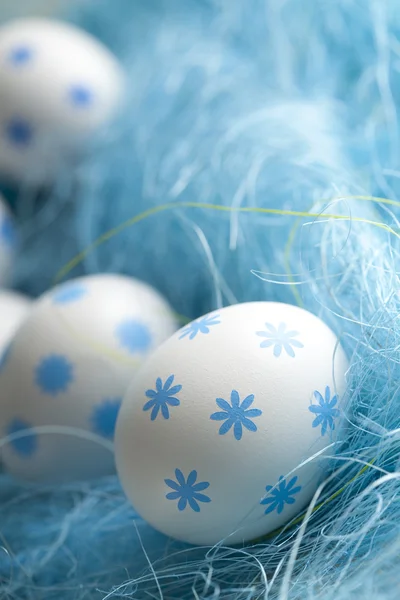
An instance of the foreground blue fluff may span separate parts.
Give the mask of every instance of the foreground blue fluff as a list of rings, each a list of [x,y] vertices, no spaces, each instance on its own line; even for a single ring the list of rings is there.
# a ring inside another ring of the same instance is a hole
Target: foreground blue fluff
[[[330,453],[331,476],[313,501],[320,508],[286,531],[241,549],[218,548],[192,549],[162,537],[134,515],[115,479],[54,489],[26,487],[0,477],[0,591],[10,600],[93,600],[108,598],[334,600],[397,599],[400,585],[399,423],[400,339],[398,274],[399,254],[399,146],[397,106],[400,93],[400,7],[397,0],[336,1],[216,0],[95,0],[76,4],[68,17],[99,36],[121,57],[130,75],[129,100],[117,123],[99,139],[90,158],[80,168],[75,182],[65,173],[53,191],[36,202],[23,190],[17,198],[23,240],[15,285],[36,295],[51,285],[59,269],[103,233],[143,211],[169,203],[184,203],[149,216],[95,249],[68,276],[100,270],[121,271],[149,281],[167,296],[177,312],[187,319],[236,301],[270,299],[298,303],[320,315],[337,332],[351,359],[345,415],[347,421]],[[275,208],[284,214],[238,213],[238,208]],[[234,208],[232,213],[183,204],[203,203]],[[396,201],[391,203],[368,201],[372,195]],[[317,216],[324,212],[344,218]],[[56,243],[59,255],[48,251]]]

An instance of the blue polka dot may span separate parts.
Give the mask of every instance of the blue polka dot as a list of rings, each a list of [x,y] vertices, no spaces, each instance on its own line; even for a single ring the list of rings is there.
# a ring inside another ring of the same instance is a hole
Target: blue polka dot
[[[87,293],[87,288],[80,284],[67,284],[56,291],[53,295],[53,302],[57,304],[67,304],[75,302],[81,300]]]
[[[92,90],[88,87],[84,85],[72,85],[69,91],[69,97],[71,102],[75,107],[82,108],[86,108],[92,105],[94,100],[94,96]]]
[[[16,243],[16,232],[14,224],[12,219],[7,215],[3,217],[0,228],[0,234],[1,238],[4,242],[9,248],[13,248]]]
[[[9,142],[16,146],[22,147],[29,146],[33,138],[33,129],[30,123],[24,119],[20,118],[14,118],[6,124],[5,132]]]
[[[120,398],[105,399],[102,403],[94,408],[91,418],[92,425],[95,432],[104,437],[109,439],[113,439],[118,414],[121,404],[122,399]]]
[[[61,355],[51,355],[42,359],[35,369],[36,382],[41,391],[47,394],[54,396],[60,393],[67,391],[73,380],[73,367],[66,357]]]
[[[149,350],[152,341],[150,332],[147,326],[140,322],[134,319],[127,319],[117,325],[115,333],[121,346],[128,350],[132,354],[139,352],[145,352]]]
[[[23,458],[29,458],[37,451],[37,436],[34,432],[30,433],[27,431],[26,435],[20,437],[9,441],[9,443],[16,454]],[[20,432],[32,429],[32,425],[22,419],[16,418],[9,423],[6,432],[7,436],[11,436]]]
[[[20,45],[12,48],[8,55],[8,59],[10,63],[16,66],[21,66],[26,64],[30,62],[32,58],[34,53],[32,48],[28,46],[24,45]]]

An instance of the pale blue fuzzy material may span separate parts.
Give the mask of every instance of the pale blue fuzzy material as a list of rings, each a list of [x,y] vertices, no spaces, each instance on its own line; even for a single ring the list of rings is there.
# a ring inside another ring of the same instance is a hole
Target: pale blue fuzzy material
[[[129,77],[128,101],[116,124],[101,136],[73,182],[67,173],[50,194],[35,201],[25,190],[16,195],[22,242],[15,282],[17,287],[36,294],[50,286],[59,268],[101,234],[149,208],[169,202],[196,202],[238,207],[258,207],[348,215],[350,220],[241,213],[228,214],[202,208],[174,208],[147,218],[90,253],[70,275],[101,270],[122,271],[149,281],[165,294],[177,312],[189,318],[224,304],[259,299],[298,302],[321,316],[337,332],[351,359],[345,417],[346,424],[330,454],[331,475],[315,503],[338,494],[299,526],[243,549],[192,549],[162,537],[133,514],[115,479],[54,489],[26,487],[0,477],[0,592],[8,600],[98,600],[108,598],[234,600],[397,600],[400,593],[400,441],[400,362],[398,206],[338,197],[371,194],[399,200],[399,133],[397,107],[400,96],[400,4],[395,0],[93,0],[74,4],[67,17],[96,34],[121,57]],[[390,232],[357,218],[390,225]],[[287,261],[284,252],[293,234]],[[55,244],[60,253],[48,251]]]

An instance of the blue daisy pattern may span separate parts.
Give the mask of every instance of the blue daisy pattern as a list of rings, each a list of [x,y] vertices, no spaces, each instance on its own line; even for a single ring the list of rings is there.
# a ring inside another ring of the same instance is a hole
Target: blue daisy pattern
[[[260,331],[256,332],[257,336],[265,338],[260,344],[261,348],[273,347],[273,353],[275,357],[280,357],[284,349],[287,355],[293,358],[295,357],[295,352],[293,348],[303,348],[304,346],[302,342],[294,338],[300,334],[296,331],[287,331],[287,326],[284,322],[279,324],[278,329],[269,323],[265,323],[266,331]]]
[[[168,500],[178,500],[177,507],[179,511],[184,511],[188,506],[195,512],[200,512],[200,508],[199,503],[210,503],[212,498],[200,492],[202,492],[210,487],[210,483],[205,481],[201,482],[197,482],[198,475],[196,470],[192,470],[186,480],[183,472],[179,469],[175,469],[175,473],[176,481],[171,479],[166,479],[164,480],[167,486],[173,490],[165,495]]]
[[[151,408],[151,421],[154,421],[157,417],[160,410],[164,419],[170,419],[169,406],[173,406],[175,407],[180,405],[180,401],[176,396],[182,389],[182,385],[172,385],[175,377],[174,375],[170,375],[163,384],[162,380],[159,376],[156,380],[155,387],[157,389],[148,389],[145,394],[149,401],[147,401],[143,407],[143,411],[149,411]]]
[[[27,45],[22,45],[17,46],[13,47],[8,54],[8,60],[12,65],[17,67],[26,65],[32,60],[34,53],[33,48]]]
[[[15,453],[22,458],[29,458],[37,451],[37,436],[35,432],[29,433],[32,428],[31,424],[24,420],[19,418],[14,418],[7,427],[6,432],[6,436],[12,436],[21,432],[26,431],[26,435],[10,440],[9,444]]]
[[[1,239],[2,239],[7,247],[11,249],[15,246],[16,242],[16,230],[12,218],[8,215],[4,215],[1,223],[0,230]]]
[[[69,98],[73,106],[77,108],[85,108],[90,107],[93,103],[94,99],[94,95],[92,90],[88,86],[81,84],[74,84],[69,89]]]
[[[148,327],[143,323],[133,318],[129,318],[122,321],[118,324],[115,330],[115,334],[118,340],[119,344],[131,354],[144,353],[150,349],[152,344],[152,337]]]
[[[83,284],[79,283],[73,283],[64,285],[53,293],[52,299],[54,303],[62,305],[76,302],[80,300],[87,294],[88,290]]]
[[[254,394],[247,395],[240,404],[240,395],[237,390],[232,390],[231,395],[231,404],[221,398],[216,398],[216,404],[223,410],[213,413],[210,417],[211,420],[220,421],[224,421],[219,430],[219,435],[225,435],[233,428],[234,438],[239,441],[242,439],[243,431],[243,427],[251,432],[257,432],[257,426],[253,423],[252,419],[261,416],[262,412],[260,409],[250,408],[254,400]]]
[[[321,425],[321,435],[324,436],[329,428],[332,432],[335,428],[335,424],[334,420],[339,416],[340,412],[336,407],[338,400],[337,394],[331,398],[331,391],[328,385],[325,389],[325,398],[318,390],[314,391],[314,396],[319,405],[311,404],[308,410],[316,416],[312,424],[313,429]]]
[[[178,339],[182,339],[186,337],[190,340],[192,340],[199,334],[209,334],[212,327],[221,323],[220,319],[219,321],[220,315],[218,314],[211,314],[200,318],[193,321],[183,329]]]
[[[38,387],[44,393],[53,396],[66,392],[73,381],[73,369],[72,365],[66,357],[62,355],[53,354],[43,358],[36,367],[35,372],[35,380]]]
[[[294,504],[296,500],[294,496],[299,493],[302,489],[300,485],[296,485],[298,478],[297,476],[292,477],[287,483],[284,476],[280,476],[278,484],[274,486],[268,485],[266,487],[267,496],[263,498],[260,502],[261,505],[266,505],[265,514],[271,513],[275,511],[280,515],[283,511],[286,505],[290,505]]]
[[[13,146],[18,147],[25,147],[29,146],[32,141],[34,133],[33,128],[30,123],[26,120],[22,118],[15,118],[6,123],[5,129],[5,133],[8,140]]]
[[[119,396],[118,398],[111,398],[103,400],[103,402],[96,406],[92,412],[91,421],[94,431],[100,435],[108,439],[113,439],[114,437],[115,428],[118,415],[122,400]]]

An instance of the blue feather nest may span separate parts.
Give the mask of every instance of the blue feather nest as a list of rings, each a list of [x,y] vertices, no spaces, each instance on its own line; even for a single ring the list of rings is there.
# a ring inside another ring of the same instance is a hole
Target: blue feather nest
[[[50,487],[22,485],[0,474],[0,597],[9,600],[103,600],[113,598],[201,600],[398,600],[400,587],[400,346],[399,243],[400,192],[398,103],[400,95],[400,6],[397,0],[91,0],[70,3],[67,14],[58,14],[93,33],[116,53],[129,73],[128,102],[116,123],[98,137],[90,154],[74,174],[66,173],[40,198],[21,188],[16,195],[16,208],[22,240],[14,284],[19,289],[37,295],[52,285],[58,272],[78,253],[90,248],[65,276],[101,271],[120,271],[152,283],[167,297],[178,313],[189,319],[224,305],[249,300],[275,300],[299,304],[321,316],[337,333],[351,360],[344,425],[329,453],[329,476],[317,493],[308,512],[289,527],[243,548],[193,548],[163,537],[134,514],[115,477],[89,483]],[[131,219],[131,223],[96,247],[90,247],[96,239]],[[56,244],[58,254],[47,251]]]

